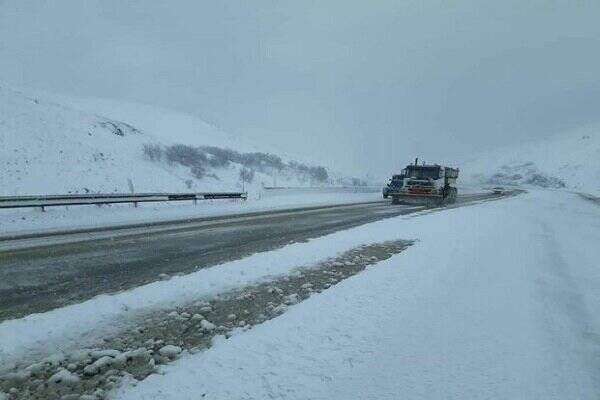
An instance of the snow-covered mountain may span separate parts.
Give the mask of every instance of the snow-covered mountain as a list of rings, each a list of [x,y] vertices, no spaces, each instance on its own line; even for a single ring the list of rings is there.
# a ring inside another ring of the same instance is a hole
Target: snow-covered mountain
[[[460,165],[462,173],[462,180],[471,184],[512,185],[552,188],[562,188],[600,195],[600,126],[590,126],[536,142],[525,143],[480,154],[464,162]]]
[[[185,191],[222,191],[246,189],[252,194],[264,186],[316,186],[352,183],[352,179],[344,177],[328,168],[280,156],[254,145],[249,145],[193,116],[132,104],[117,105],[99,102],[95,112],[93,102],[61,102],[0,87],[0,161],[2,168],[0,175],[0,195],[49,194],[55,193]]]

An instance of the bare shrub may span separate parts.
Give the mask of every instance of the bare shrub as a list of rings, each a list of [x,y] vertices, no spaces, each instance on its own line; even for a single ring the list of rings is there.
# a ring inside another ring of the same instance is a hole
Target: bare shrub
[[[175,144],[167,148],[165,155],[168,162],[174,164],[179,164],[185,166],[191,167],[196,166],[202,166],[207,164],[207,157],[205,153],[201,150],[197,148],[191,146],[179,144]]]
[[[318,182],[326,182],[328,179],[328,175],[327,171],[324,167],[320,166],[309,167],[309,172],[312,179]]]
[[[244,182],[248,183],[252,182],[254,178],[255,172],[254,170],[243,167],[240,171],[239,174],[240,179]]]
[[[225,149],[217,147],[211,146],[203,146],[201,149],[210,155],[209,160],[210,165],[214,168],[222,168],[228,166],[230,162],[234,161],[239,158],[239,153],[229,149]]]
[[[229,162],[241,163],[242,156],[239,152],[226,148],[222,148],[214,146],[202,146],[202,150],[210,154],[217,160],[226,160]]]
[[[186,145],[177,144],[166,148],[165,157],[170,164],[177,164],[188,167],[190,168],[190,172],[195,178],[200,179],[206,176],[207,169],[210,164],[206,153],[198,148]]]
[[[301,163],[292,160],[288,163],[288,167],[295,171],[297,173],[305,174],[309,172],[309,167]]]
[[[240,164],[244,167],[240,171],[240,179],[244,182],[252,182],[256,171],[267,173],[279,172],[283,170],[291,170],[305,181],[309,178],[315,182],[326,182],[329,178],[327,170],[321,166],[311,166],[295,161],[284,162],[279,156],[261,152],[241,153],[231,149],[212,146],[203,146],[198,148],[181,144],[177,144],[169,147],[165,150],[159,147],[159,158],[164,154],[167,161],[172,164],[177,164],[189,167],[193,176],[199,179],[206,177],[211,168],[223,168],[232,163]],[[145,154],[151,159],[156,156],[157,151],[148,145],[144,147]]]
[[[195,165],[190,168],[191,175],[192,174],[195,178],[200,179],[202,179],[206,174],[206,170],[203,166],[199,165]]]
[[[285,168],[285,164],[280,157],[272,154],[266,153],[255,152],[251,153],[245,153],[241,154],[241,163],[247,167],[258,170],[262,172],[266,172],[270,170],[276,170],[280,171]]]
[[[240,164],[247,168],[264,172],[269,172],[275,170],[281,171],[286,168],[286,165],[279,156],[267,153],[256,152],[248,153],[241,153],[234,150],[212,146],[204,146],[200,149],[211,155],[209,162],[214,168],[226,166],[231,162]]]
[[[151,161],[159,161],[162,159],[163,151],[162,147],[160,145],[156,144],[144,144],[143,148],[143,152],[147,159]]]

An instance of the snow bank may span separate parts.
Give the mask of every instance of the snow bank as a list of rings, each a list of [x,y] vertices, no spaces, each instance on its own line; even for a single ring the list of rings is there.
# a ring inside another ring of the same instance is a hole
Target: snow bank
[[[231,338],[202,353],[186,356],[163,369],[163,374],[151,376],[134,387],[123,387],[116,397],[123,400],[144,399],[254,399],[275,398],[298,399],[542,399],[593,399],[600,391],[598,360],[600,325],[600,272],[597,266],[600,238],[599,207],[574,195],[557,192],[537,192],[500,202],[493,202],[406,219],[392,219],[323,238],[330,246],[345,247],[347,235],[363,239],[420,238],[415,246],[293,307],[281,316]]]

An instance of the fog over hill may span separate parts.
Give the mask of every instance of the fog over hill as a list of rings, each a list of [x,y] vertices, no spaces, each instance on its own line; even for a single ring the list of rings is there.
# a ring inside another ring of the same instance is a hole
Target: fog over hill
[[[600,103],[600,3],[596,1],[474,1],[343,1],[311,2],[243,1],[213,2],[182,0],[163,2],[104,0],[62,0],[49,2],[9,0],[0,2],[0,81],[10,86],[38,89],[80,98],[107,98],[162,107],[195,116],[251,142],[270,145],[284,153],[359,175],[369,173],[381,180],[417,156],[435,162],[453,163],[475,154],[516,143],[540,140],[597,122]]]
[[[553,136],[546,139],[522,143],[518,143],[495,150],[474,155],[460,164],[463,173],[462,177],[463,181],[476,184],[509,186],[513,185],[538,188],[567,189],[592,193],[600,196],[600,126],[593,125],[583,128]]]

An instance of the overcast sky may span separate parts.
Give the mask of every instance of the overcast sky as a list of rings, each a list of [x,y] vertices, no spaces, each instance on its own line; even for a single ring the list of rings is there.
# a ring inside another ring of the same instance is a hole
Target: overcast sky
[[[502,0],[326,1],[248,1],[0,0],[0,82],[76,96],[113,98],[154,104],[193,113],[234,133],[294,154],[309,154],[339,167],[385,175],[418,155],[431,161],[459,159],[481,150],[525,140],[532,140],[600,121],[600,0],[546,1]]]

